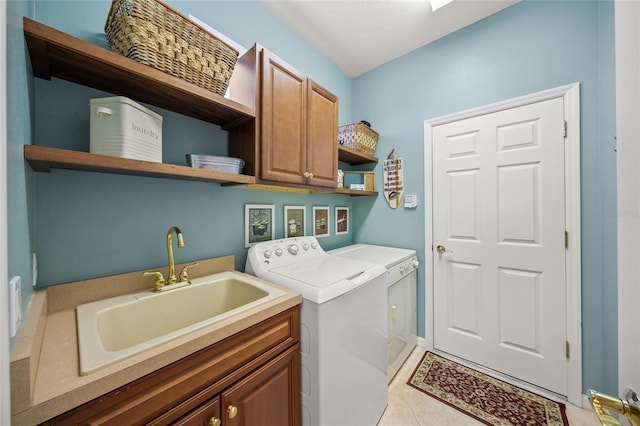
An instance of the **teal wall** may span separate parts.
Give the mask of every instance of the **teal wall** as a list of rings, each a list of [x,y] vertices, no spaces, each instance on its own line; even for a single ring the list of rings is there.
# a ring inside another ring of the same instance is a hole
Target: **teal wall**
[[[263,203],[276,205],[276,235],[283,236],[283,205],[306,205],[309,226],[312,205],[342,206],[352,207],[352,234],[319,239],[325,250],[355,242],[389,245],[416,249],[424,266],[424,210],[431,207],[425,204],[423,165],[423,124],[426,119],[574,82],[581,83],[583,274],[583,386],[617,394],[617,338],[615,218],[602,212],[615,210],[614,95],[613,62],[613,3],[606,1],[524,1],[482,21],[351,80],[255,1],[168,1],[183,14],[193,14],[248,48],[257,41],[340,97],[340,125],[366,118],[381,135],[376,154],[383,159],[393,147],[405,163],[406,194],[418,194],[419,208],[390,210],[382,198],[253,191],[207,183],[56,170],[49,174],[34,173],[22,162],[22,145],[30,143],[88,151],[88,99],[111,95],[56,79],[46,81],[32,78],[22,42],[21,16],[26,15],[75,36],[106,47],[103,29],[110,1],[8,1],[9,91],[9,274],[22,275],[25,309],[31,297],[30,253],[37,250],[39,261],[39,287],[162,265],[166,262],[165,233],[172,224],[182,227],[187,247],[176,251],[177,262],[234,253],[238,270],[244,268],[243,220],[245,203]],[[226,133],[213,125],[146,105],[164,117],[164,162],[182,164],[186,152],[226,153]],[[424,267],[419,271],[419,334],[424,337]],[[381,188],[381,165],[376,166],[377,186]]]
[[[7,185],[8,210],[7,214],[8,228],[7,240],[8,248],[8,267],[9,277],[22,276],[22,311],[26,312],[33,294],[31,266],[31,254],[35,249],[34,174],[23,160],[23,145],[33,142],[33,89],[29,61],[25,54],[22,20],[24,16],[34,16],[34,1],[13,0],[7,2]]]
[[[283,205],[307,205],[307,230],[311,223],[311,207],[315,205],[338,206],[351,206],[351,198],[343,195],[314,195],[258,191],[222,186],[218,184],[84,172],[54,170],[51,174],[36,174],[36,242],[40,272],[39,285],[44,286],[162,265],[166,263],[165,233],[170,226],[177,225],[183,230],[186,248],[174,252],[179,262],[231,254],[236,255],[236,268],[243,271],[246,254],[244,243],[244,204],[274,204],[276,208],[275,236],[283,237]],[[350,118],[351,81],[333,65],[278,21],[257,2],[204,2],[170,1],[169,4],[185,15],[192,14],[246,47],[257,41],[340,97],[340,120],[347,123]],[[89,151],[88,100],[111,95],[57,79],[50,82],[35,79],[35,144]],[[163,162],[183,165],[187,153],[227,154],[227,134],[217,126],[147,105],[163,117]],[[103,28],[111,2],[36,1],[36,20],[75,36],[108,47]],[[327,249],[352,243],[352,234],[326,237],[318,241]]]
[[[581,91],[582,263],[583,387],[600,389],[617,394],[617,292],[616,218],[604,212],[616,210],[614,38],[613,1],[523,1],[481,21],[354,79],[354,120],[367,119],[381,135],[376,154],[382,159],[394,148],[396,154],[404,159],[405,194],[418,193],[419,205],[417,209],[389,209],[383,198],[354,200],[357,241],[418,249],[422,261],[427,253],[424,246],[424,210],[432,207],[425,201],[423,163],[424,120],[572,83],[579,82]],[[424,267],[420,271],[418,300],[424,300]],[[420,334],[424,336],[424,305],[419,312]],[[382,176],[381,164],[376,167],[376,175]]]
[[[181,226],[185,236],[186,247],[175,252],[179,262],[231,254],[236,255],[236,268],[243,271],[246,252],[244,245],[244,204],[275,204],[276,237],[283,237],[283,205],[307,205],[307,227],[311,225],[311,208],[315,205],[334,206],[351,206],[351,197],[335,195],[312,195],[257,191],[225,187],[217,184],[57,170],[49,174],[34,173],[24,161],[23,146],[29,143],[88,151],[89,132],[88,99],[112,95],[53,78],[48,81],[33,78],[22,31],[22,17],[26,16],[97,45],[109,47],[103,29],[111,1],[55,1],[11,0],[7,2],[8,126],[8,185],[9,205],[8,218],[9,276],[22,276],[23,312],[28,309],[33,294],[31,266],[31,253],[38,253],[38,287],[159,266],[166,263],[165,233],[171,225]],[[186,15],[192,14],[248,48],[257,41],[340,97],[339,123],[344,124],[351,122],[351,80],[326,59],[256,2],[218,1],[205,2],[169,1],[170,5]],[[184,164],[184,154],[191,152],[226,154],[227,134],[216,126],[150,106],[164,117],[164,162]],[[353,242],[353,233],[345,235],[325,237],[318,241],[328,250]]]

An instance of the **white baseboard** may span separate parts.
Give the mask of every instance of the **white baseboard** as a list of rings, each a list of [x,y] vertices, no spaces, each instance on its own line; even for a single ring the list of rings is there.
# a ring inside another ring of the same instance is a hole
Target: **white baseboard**
[[[593,411],[593,408],[590,402],[588,395],[582,394],[582,406],[581,408]]]

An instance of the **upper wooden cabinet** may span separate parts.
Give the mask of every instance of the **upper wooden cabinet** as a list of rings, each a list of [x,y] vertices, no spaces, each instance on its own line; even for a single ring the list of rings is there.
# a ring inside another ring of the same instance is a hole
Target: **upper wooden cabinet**
[[[337,182],[338,148],[337,140],[338,124],[338,98],[315,82],[309,79],[307,83],[308,112],[307,121],[307,170],[314,175],[308,180],[312,185],[336,187]]]
[[[244,159],[248,165],[254,159],[252,166],[256,177],[264,181],[335,188],[337,180],[338,148],[337,142],[338,116],[338,98],[269,51],[259,45],[255,45],[239,59],[230,83],[230,98],[256,109],[256,124],[247,123],[230,130],[230,153]],[[250,144],[247,138],[253,138]]]

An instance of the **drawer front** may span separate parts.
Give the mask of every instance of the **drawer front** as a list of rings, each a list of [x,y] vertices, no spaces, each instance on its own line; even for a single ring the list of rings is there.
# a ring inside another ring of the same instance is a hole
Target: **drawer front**
[[[216,425],[216,421],[221,425],[220,408],[220,397],[215,397],[215,398],[202,405],[178,420],[174,424],[174,426],[192,426],[196,425],[209,426]]]

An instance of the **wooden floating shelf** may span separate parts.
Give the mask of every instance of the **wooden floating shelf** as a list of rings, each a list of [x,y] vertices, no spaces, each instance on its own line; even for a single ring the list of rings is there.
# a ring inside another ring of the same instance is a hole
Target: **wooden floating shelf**
[[[255,177],[246,175],[221,172],[178,165],[135,160],[43,146],[24,145],[24,158],[35,172],[49,172],[53,169],[63,169],[140,176],[195,181],[214,182],[231,186],[242,185],[249,189],[301,193],[332,193],[356,196],[377,196],[378,192],[353,190],[345,188],[300,188],[279,186],[270,184],[260,184]]]
[[[25,17],[23,19],[24,33],[30,57],[34,76],[48,80],[54,77],[118,95],[126,96],[142,102],[225,127],[230,128],[239,123],[255,118],[255,110],[217,94],[93,44],[64,33]]]
[[[64,169],[153,177],[177,179],[181,180],[202,181],[221,183],[252,184],[256,182],[255,177],[246,175],[221,172],[171,164],[159,163],[108,156],[49,147],[24,145],[24,158],[35,172],[49,172],[53,169]]]
[[[339,194],[345,194],[355,196],[377,196],[378,192],[374,191],[354,190],[353,190],[346,188],[336,188],[335,192]]]
[[[258,183],[254,184],[244,185],[245,188],[252,190],[257,190],[281,192],[312,194],[339,194],[355,196],[376,196],[379,194],[374,191],[366,191],[354,190],[343,188],[326,188],[316,187],[292,186],[286,186],[283,184],[272,184]]]
[[[339,145],[338,148],[339,160],[353,165],[357,165],[371,163],[378,163],[378,158],[374,156],[363,153],[354,149]]]

